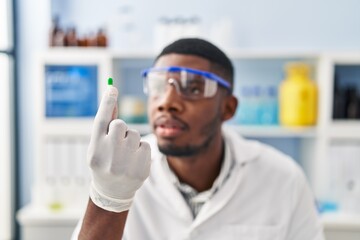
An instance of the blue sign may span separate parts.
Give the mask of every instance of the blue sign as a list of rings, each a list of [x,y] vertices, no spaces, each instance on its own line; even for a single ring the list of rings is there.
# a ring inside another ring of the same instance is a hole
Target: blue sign
[[[98,72],[98,67],[95,65],[45,65],[45,85],[46,117],[92,117],[96,115],[98,100],[98,88],[97,84]]]

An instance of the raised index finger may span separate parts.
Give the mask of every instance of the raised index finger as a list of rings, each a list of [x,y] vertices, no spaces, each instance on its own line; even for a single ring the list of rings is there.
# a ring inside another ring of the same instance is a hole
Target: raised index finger
[[[118,91],[115,87],[111,86],[108,86],[106,91],[103,96],[101,101],[94,121],[93,132],[96,136],[106,135],[107,133],[108,127],[110,123],[113,119],[114,118],[113,114],[116,109],[117,103]]]

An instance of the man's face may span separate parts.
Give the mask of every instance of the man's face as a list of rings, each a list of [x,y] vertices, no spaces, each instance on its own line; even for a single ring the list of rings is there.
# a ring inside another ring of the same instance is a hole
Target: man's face
[[[157,138],[160,151],[169,156],[193,156],[205,150],[213,140],[219,134],[222,121],[222,108],[223,95],[220,86],[215,96],[211,98],[205,98],[198,100],[192,100],[186,99],[179,95],[173,85],[169,85],[162,96],[150,96],[149,101],[148,112],[151,125]],[[186,67],[204,71],[210,71],[210,62],[203,58],[191,55],[173,54],[168,54],[159,58],[154,67],[164,67],[173,66]]]

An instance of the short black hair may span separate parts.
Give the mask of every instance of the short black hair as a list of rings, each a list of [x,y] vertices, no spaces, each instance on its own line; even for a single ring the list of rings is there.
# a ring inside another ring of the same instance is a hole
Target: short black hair
[[[182,54],[195,55],[203,58],[207,60],[211,63],[211,67],[213,71],[219,72],[220,75],[231,84],[231,91],[232,91],[234,79],[234,68],[231,61],[227,55],[215,45],[203,39],[195,38],[184,38],[175,41],[165,47],[160,54],[156,57],[155,62],[162,56],[173,53]]]

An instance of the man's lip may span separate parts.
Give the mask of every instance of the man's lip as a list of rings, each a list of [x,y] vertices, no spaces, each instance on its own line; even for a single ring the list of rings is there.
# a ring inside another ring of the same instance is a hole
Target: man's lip
[[[181,120],[177,118],[171,117],[160,117],[155,120],[154,124],[155,130],[157,127],[168,128],[174,128],[182,130],[184,130],[188,128],[186,123],[185,123]]]
[[[187,128],[187,124],[186,124],[182,121],[176,118],[172,117],[160,117],[155,120],[154,127],[155,132],[157,136],[165,138],[174,138],[182,134]]]

